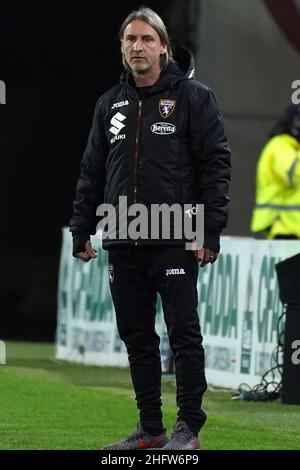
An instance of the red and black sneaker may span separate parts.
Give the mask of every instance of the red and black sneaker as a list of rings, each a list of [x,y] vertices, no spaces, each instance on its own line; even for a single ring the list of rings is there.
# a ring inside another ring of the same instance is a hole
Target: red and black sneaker
[[[169,441],[165,429],[160,435],[156,436],[151,435],[145,431],[140,423],[138,423],[136,431],[132,434],[126,438],[118,442],[107,445],[102,448],[102,450],[140,450],[152,448],[153,449],[157,448],[158,449],[163,448]]]

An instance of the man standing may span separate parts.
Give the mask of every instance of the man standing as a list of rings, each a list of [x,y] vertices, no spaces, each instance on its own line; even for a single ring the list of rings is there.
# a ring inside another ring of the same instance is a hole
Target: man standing
[[[268,239],[300,239],[300,104],[290,104],[286,109],[283,116],[277,123],[271,133],[269,138],[262,151],[257,166],[256,202],[252,216],[251,229],[254,233],[264,234]]]
[[[91,245],[90,236],[96,229],[96,210],[103,202],[113,205],[123,218],[119,196],[127,197],[128,206],[139,203],[150,209],[154,204],[181,205],[189,204],[194,208],[204,203],[204,243],[193,251],[185,250],[185,239],[168,238],[146,239],[120,236],[120,227],[116,228],[116,235],[103,241],[103,248],[109,250],[109,277],[119,333],[127,348],[132,379],[140,415],[140,420],[134,433],[120,442],[108,445],[104,449],[138,449],[142,448],[195,449],[200,447],[198,434],[207,417],[201,408],[202,396],[206,389],[204,369],[204,354],[197,307],[198,296],[197,292],[198,260],[201,266],[215,261],[218,256],[220,235],[227,222],[230,169],[230,156],[221,115],[213,91],[193,79],[194,69],[192,55],[184,49],[179,49],[173,57],[166,28],[160,17],[149,8],[142,7],[128,16],[120,29],[121,51],[125,70],[118,85],[108,91],[97,102],[91,131],[82,161],[70,229],[73,235],[73,255],[87,262],[97,256]],[[163,427],[161,407],[161,366],[158,335],[155,330],[155,307],[157,292],[161,296],[164,315],[174,359],[176,373],[178,416],[170,442]]]

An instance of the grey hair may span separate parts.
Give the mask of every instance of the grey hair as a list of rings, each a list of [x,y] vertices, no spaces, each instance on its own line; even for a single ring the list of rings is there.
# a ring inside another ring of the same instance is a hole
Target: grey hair
[[[129,23],[135,20],[139,20],[147,22],[158,34],[163,45],[166,46],[166,50],[165,54],[162,54],[160,60],[161,69],[164,69],[168,64],[168,63],[173,61],[173,57],[170,40],[166,27],[163,21],[159,15],[151,9],[145,6],[141,6],[138,10],[135,10],[130,13],[123,23],[120,29],[119,34],[120,41],[122,41],[124,36],[124,32]],[[130,68],[126,61],[123,52],[122,55],[122,59],[124,67],[128,70]]]

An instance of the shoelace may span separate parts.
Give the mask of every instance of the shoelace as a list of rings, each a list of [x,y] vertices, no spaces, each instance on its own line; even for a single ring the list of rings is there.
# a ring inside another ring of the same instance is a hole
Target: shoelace
[[[147,434],[143,431],[138,429],[139,430],[137,430],[130,436],[125,440],[127,441],[133,441],[144,437]]]
[[[184,444],[188,442],[194,438],[190,430],[185,427],[181,425],[179,425],[174,431],[172,434],[172,439],[175,438],[180,442]]]

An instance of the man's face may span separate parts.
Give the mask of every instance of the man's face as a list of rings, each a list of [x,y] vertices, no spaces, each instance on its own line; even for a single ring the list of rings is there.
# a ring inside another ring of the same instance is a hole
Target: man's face
[[[160,55],[165,53],[166,47],[162,44],[158,34],[147,22],[139,20],[135,20],[129,23],[125,29],[121,45],[121,49],[127,63],[134,74],[140,74],[144,75],[150,72],[159,73],[160,71]]]

